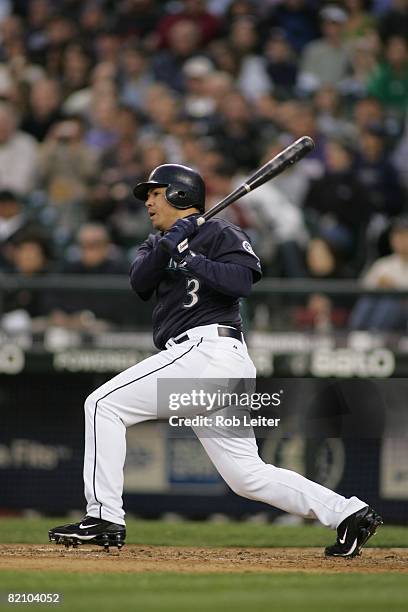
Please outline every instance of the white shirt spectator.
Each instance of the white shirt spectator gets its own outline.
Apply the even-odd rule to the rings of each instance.
[[[378,259],[370,268],[363,278],[363,283],[366,288],[377,288],[381,285],[381,280],[386,277],[392,280],[395,289],[408,289],[408,260],[404,260],[399,254],[393,254]]]
[[[17,131],[5,142],[0,144],[0,189],[9,189],[20,195],[24,195],[28,194],[35,184],[35,180],[37,172],[37,155],[38,145],[35,139],[31,136],[23,132]]]
[[[263,95],[270,93],[273,89],[273,85],[266,70],[265,63],[262,57],[254,55],[249,55],[242,60],[240,72],[237,79],[237,86],[243,95],[250,100],[256,99]]]

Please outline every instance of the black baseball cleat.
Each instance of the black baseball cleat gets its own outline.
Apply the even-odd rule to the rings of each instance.
[[[50,541],[54,541],[58,544],[63,544],[68,548],[71,546],[76,547],[80,544],[89,543],[96,544],[105,548],[109,552],[109,546],[116,546],[119,550],[125,544],[126,532],[125,526],[89,516],[85,516],[79,523],[68,524],[51,529],[48,533]]]
[[[335,544],[325,548],[325,556],[344,557],[354,557],[361,554],[361,550],[371,536],[375,534],[377,529],[383,522],[382,517],[378,514],[370,507],[368,506],[354,513],[342,521],[337,529],[337,539]]]

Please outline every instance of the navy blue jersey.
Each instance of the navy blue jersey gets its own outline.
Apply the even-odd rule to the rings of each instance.
[[[249,294],[251,284],[261,279],[261,268],[259,260],[252,248],[247,235],[238,227],[222,219],[212,218],[201,227],[195,236],[189,240],[189,247],[195,257],[191,258],[188,265],[177,263],[157,245],[162,234],[151,235],[140,247],[131,268],[130,277],[132,288],[144,299],[148,299],[155,292],[157,302],[153,312],[153,337],[156,347],[163,349],[168,339],[176,336],[194,327],[216,323],[228,325],[241,329],[242,323],[239,310],[239,298]]]

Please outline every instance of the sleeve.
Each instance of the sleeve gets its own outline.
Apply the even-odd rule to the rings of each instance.
[[[234,227],[226,226],[220,233],[212,248],[210,248],[208,255],[209,259],[218,262],[227,263],[231,263],[248,268],[252,271],[253,278],[253,282],[259,281],[262,276],[261,263],[254,251],[248,237],[243,231]]]
[[[185,260],[185,270],[191,273],[208,286],[220,293],[234,297],[247,297],[250,293],[253,282],[253,274],[249,267],[233,263],[225,263],[213,261],[200,254],[196,255],[189,254]]]
[[[146,241],[142,243],[137,252],[130,269],[130,283],[133,290],[144,300],[148,300],[151,296],[162,278],[170,258],[170,255],[158,247],[158,241],[155,235],[150,235]]]

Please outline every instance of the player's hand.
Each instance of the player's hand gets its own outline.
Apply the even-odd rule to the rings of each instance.
[[[189,218],[179,219],[169,230],[165,232],[158,244],[162,249],[171,254],[174,259],[183,259],[188,249],[188,239],[195,234],[198,228],[196,218],[194,217]]]

